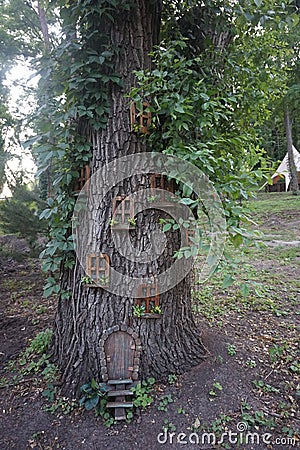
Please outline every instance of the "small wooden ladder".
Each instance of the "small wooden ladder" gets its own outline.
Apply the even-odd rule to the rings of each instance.
[[[131,379],[118,379],[116,380],[108,380],[107,383],[111,389],[108,393],[108,397],[115,401],[109,401],[106,406],[109,408],[115,408],[115,420],[126,420],[126,408],[133,408],[133,403],[129,401],[126,401],[126,397],[134,395],[130,388],[137,384]]]

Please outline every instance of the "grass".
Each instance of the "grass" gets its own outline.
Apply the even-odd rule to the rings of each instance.
[[[287,193],[258,193],[257,199],[249,201],[248,205],[253,212],[257,215],[265,215],[271,213],[273,214],[282,212],[300,210],[300,196],[295,196],[289,192]]]
[[[298,435],[291,422],[297,408],[296,397],[300,395],[297,379],[300,373],[299,350],[299,283],[300,245],[291,246],[285,245],[271,247],[267,241],[262,245],[253,244],[235,251],[227,245],[227,252],[234,259],[230,267],[228,262],[223,263],[222,268],[204,286],[197,286],[193,294],[194,298],[193,307],[199,322],[203,321],[212,328],[225,332],[228,337],[227,352],[231,358],[236,359],[245,371],[252,371],[252,389],[251,404],[242,401],[240,419],[251,427],[261,427],[279,432],[291,437]],[[258,199],[249,203],[253,213],[252,219],[259,225],[259,230],[268,234],[267,239],[274,240],[280,236],[281,241],[300,240],[298,227],[300,204],[300,198],[287,193],[266,194],[259,194]],[[232,276],[232,284],[223,288],[223,281],[226,274]],[[222,430],[225,426],[217,420],[207,425],[207,429],[213,429],[217,424]],[[272,228],[267,224],[275,222],[277,217],[281,220]],[[248,285],[247,291],[240,288],[244,285]]]

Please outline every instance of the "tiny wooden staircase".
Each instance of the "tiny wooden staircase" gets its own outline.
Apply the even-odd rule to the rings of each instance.
[[[131,379],[118,379],[116,380],[108,380],[107,385],[111,388],[108,393],[108,398],[112,400],[107,403],[107,408],[115,408],[115,420],[126,420],[126,408],[133,408],[133,404],[131,401],[127,401],[125,397],[133,396],[134,394],[130,389],[137,384]]]

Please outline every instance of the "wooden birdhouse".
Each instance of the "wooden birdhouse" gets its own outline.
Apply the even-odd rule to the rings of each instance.
[[[125,196],[118,196],[113,199],[112,211],[112,215],[111,226],[117,229],[131,229],[135,227],[134,210],[134,200]]]
[[[85,189],[88,185],[88,184],[90,177],[90,167],[89,165],[85,165],[85,166],[81,168],[78,170],[79,176],[75,183],[74,190],[77,194],[78,193],[85,187]]]
[[[88,286],[103,287],[107,287],[109,284],[109,267],[110,269],[109,260],[109,256],[106,254],[99,253],[101,254],[91,254],[87,255],[87,263],[86,272],[91,281],[87,284]]]
[[[138,297],[136,300],[136,306],[140,307],[143,312],[141,316],[143,318],[161,318],[160,300],[160,296],[157,284],[143,284],[138,287],[137,295]]]
[[[150,109],[149,111],[150,106],[147,102],[143,102],[142,107],[143,105],[143,107],[142,111],[138,110],[136,101],[131,104],[130,111],[131,131],[138,131],[141,133],[148,134],[151,123],[151,114]]]

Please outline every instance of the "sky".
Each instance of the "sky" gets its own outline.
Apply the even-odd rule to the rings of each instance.
[[[34,98],[27,91],[28,88],[36,86],[38,79],[28,68],[25,64],[19,63],[11,69],[7,76],[6,84],[10,90],[9,110],[14,117],[21,118],[23,117],[32,111],[34,106]],[[37,170],[29,150],[25,149],[21,146],[14,145],[10,135],[8,137],[8,148],[15,156],[7,163],[7,173],[9,177],[11,172],[16,173],[22,168],[26,173],[26,179],[27,177],[29,182],[34,180],[34,174]],[[0,195],[0,198],[12,195],[7,185],[6,184],[3,191]],[[26,135],[21,136],[21,141],[26,141]],[[28,128],[26,134],[31,134],[30,128]]]

